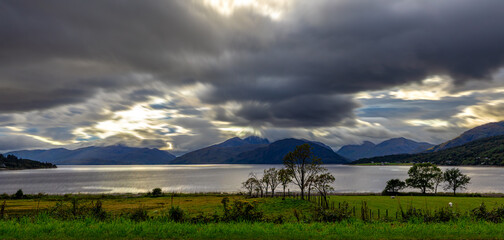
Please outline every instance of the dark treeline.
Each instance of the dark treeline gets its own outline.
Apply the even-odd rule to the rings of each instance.
[[[0,169],[18,170],[23,169],[28,169],[49,168],[56,168],[57,166],[51,163],[47,163],[25,159],[22,159],[17,157],[13,155],[9,155],[5,156],[1,154],[0,155]]]

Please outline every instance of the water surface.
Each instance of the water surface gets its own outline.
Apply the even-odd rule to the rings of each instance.
[[[7,193],[11,194],[21,188],[26,193],[37,193],[41,192],[52,194],[77,193],[135,193],[146,192],[154,188],[159,187],[168,192],[174,191],[187,193],[202,192],[240,192],[241,183],[247,179],[250,172],[262,173],[264,169],[272,167],[281,168],[283,165],[235,165],[217,164],[219,165],[120,165],[100,166],[78,165],[62,165],[55,169],[47,169],[8,171],[0,171],[0,193]],[[409,166],[359,166],[337,165],[324,165],[336,178],[334,186],[336,192],[345,193],[381,192],[385,186],[386,181],[393,178],[406,179]],[[466,192],[504,193],[504,168],[496,167],[459,167],[463,173],[468,175],[472,178],[472,182]],[[295,190],[295,186],[290,186],[290,190]]]

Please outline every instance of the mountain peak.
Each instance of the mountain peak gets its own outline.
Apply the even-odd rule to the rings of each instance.
[[[504,135],[504,120],[499,122],[493,122],[481,125],[471,129],[467,130],[457,137],[453,139],[436,146],[431,149],[433,151],[437,151],[454,147],[460,146],[466,143],[476,140],[489,137]]]
[[[412,153],[416,153],[424,151],[428,149],[434,145],[428,143],[422,142],[418,142],[402,137],[397,138],[393,138],[382,142],[376,145],[368,141],[363,142],[363,144],[359,145],[346,145],[336,152],[346,158],[357,160],[356,159],[397,154]]]
[[[268,139],[259,137],[260,136],[250,136],[242,140],[250,144],[268,144],[270,143]]]

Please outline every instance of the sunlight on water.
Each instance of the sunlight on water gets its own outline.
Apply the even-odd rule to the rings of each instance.
[[[22,188],[25,193],[37,193],[41,192],[54,194],[75,193],[143,193],[158,187],[167,192],[184,192],[188,193],[201,192],[241,192],[241,183],[247,179],[250,172],[261,174],[264,169],[272,167],[281,169],[282,165],[213,165],[143,165],[99,166],[61,166],[56,169],[49,169],[10,171],[0,171],[0,193],[7,193],[11,194]],[[387,180],[397,178],[404,180],[407,176],[408,166],[365,166],[325,165],[336,178],[334,186],[336,192],[354,193],[371,192],[378,193],[382,191]],[[460,167],[461,171],[472,178],[472,184],[468,187],[467,192],[504,192],[504,186],[500,183],[504,181],[504,168],[488,167]],[[289,186],[290,191],[296,190],[296,186]]]

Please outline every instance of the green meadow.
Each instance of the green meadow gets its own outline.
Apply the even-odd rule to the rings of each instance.
[[[251,198],[241,195],[195,194],[166,194],[160,197],[152,197],[133,195],[76,195],[27,197],[30,199],[10,199],[0,200],[3,210],[0,228],[0,239],[163,239],[297,239],[463,239],[497,239],[504,238],[504,224],[500,219],[504,219],[498,214],[498,221],[475,218],[473,211],[484,204],[488,210],[504,206],[504,197],[441,196],[399,196],[395,197],[374,195],[334,195],[329,197],[330,208],[337,212],[346,204],[348,213],[344,219],[331,221],[321,220],[317,213],[320,198],[314,196],[311,202],[291,197],[284,199],[280,197],[270,198]],[[247,203],[251,211],[243,210],[239,214],[259,214],[260,218],[232,220],[225,218],[226,212],[222,203],[224,198],[229,199],[228,212],[235,208],[234,202]],[[456,218],[426,221],[424,217],[407,218],[402,215],[413,209],[435,213],[440,209],[448,209]],[[99,218],[92,214],[98,201],[105,217]],[[179,208],[184,217],[174,218],[170,209]],[[361,218],[363,209],[368,214],[366,219]],[[447,207],[451,201],[453,207]]]

